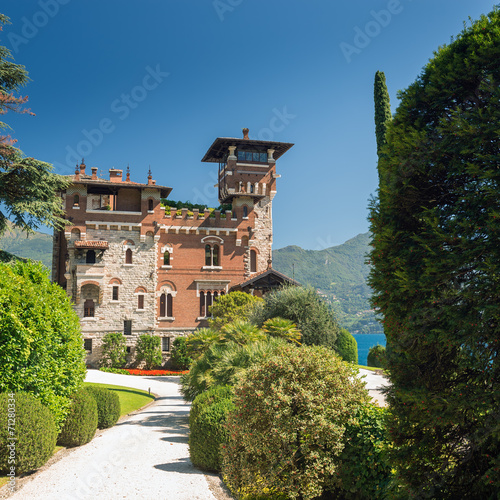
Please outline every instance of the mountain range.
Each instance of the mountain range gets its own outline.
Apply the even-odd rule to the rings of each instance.
[[[0,250],[14,255],[18,257],[41,261],[44,265],[50,269],[52,265],[52,236],[44,233],[36,232],[28,234],[24,231],[18,228],[14,227],[12,223],[8,222],[8,227],[6,231],[0,238]]]
[[[313,286],[333,308],[340,324],[352,333],[383,333],[382,325],[377,321],[369,303],[371,290],[367,284],[369,267],[366,263],[367,255],[369,251],[370,233],[363,233],[340,245],[320,250],[305,250],[297,246],[289,246],[273,251],[273,267],[288,276],[293,278],[301,284]]]
[[[365,262],[369,247],[370,233],[363,233],[340,245],[320,250],[305,250],[297,246],[289,246],[273,251],[273,267],[302,284],[313,286],[332,307],[340,324],[353,333],[383,333],[382,326],[377,322],[369,304],[371,291],[366,282],[369,268]],[[52,256],[52,235],[36,232],[29,235],[10,224],[7,230],[0,238],[0,250],[21,257],[41,261],[46,267],[51,268]]]

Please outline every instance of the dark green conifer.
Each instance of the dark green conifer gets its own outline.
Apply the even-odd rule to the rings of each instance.
[[[378,198],[371,207],[372,242],[370,283],[374,291],[372,303],[384,318],[384,328],[388,343],[387,360],[391,383],[387,395],[392,417],[389,431],[394,445],[392,457],[405,498],[475,499],[495,497],[500,489],[500,175],[500,65],[500,10],[496,10],[466,28],[450,45],[441,47],[414,83],[400,94],[401,102],[386,132],[387,143],[379,160],[380,189]]]
[[[375,126],[377,145],[377,153],[380,157],[382,147],[386,144],[386,132],[388,123],[392,120],[390,105],[390,99],[386,83],[386,78],[384,72],[377,71],[375,75],[374,90],[375,114]]]

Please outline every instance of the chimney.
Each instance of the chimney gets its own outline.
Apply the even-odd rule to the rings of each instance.
[[[78,164],[76,164],[75,171],[75,180],[79,180],[80,178],[80,172]]]
[[[126,181],[126,182],[130,182],[130,169],[128,164],[127,166]]]
[[[120,183],[122,182],[122,175],[123,171],[119,169],[111,168],[113,169],[109,169],[110,179],[111,182],[115,182]]]
[[[91,179],[93,180],[97,180],[97,172],[98,168],[96,167],[91,167],[92,175]]]
[[[148,185],[152,185],[153,184],[152,177],[151,169],[149,167],[148,176]]]
[[[81,175],[85,175],[85,172],[86,166],[84,162],[84,158],[83,157],[80,165],[80,173]]]
[[[249,140],[249,135],[248,137],[249,131],[249,129],[247,128],[243,128],[242,130],[243,134],[243,138],[246,140]]]

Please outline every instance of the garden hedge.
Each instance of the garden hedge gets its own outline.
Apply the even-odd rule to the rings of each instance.
[[[69,413],[64,423],[58,438],[58,444],[64,446],[71,447],[83,445],[90,441],[93,437],[97,428],[98,418],[97,404],[94,398],[88,390],[82,388],[72,395]]]
[[[16,477],[25,472],[39,468],[50,458],[56,445],[57,431],[54,418],[52,412],[33,396],[27,393],[1,393],[0,398],[0,472],[5,474],[11,471],[13,466]]]
[[[106,388],[95,386],[88,386],[86,388],[94,398],[97,404],[98,422],[97,427],[100,429],[105,429],[114,426],[120,417],[121,413],[121,409],[119,397],[117,393]]]
[[[191,408],[189,421],[190,425],[189,446],[190,458],[195,466],[205,470],[220,472],[221,468],[221,460],[220,449],[221,445],[227,441],[227,432],[225,425],[228,413],[235,408],[234,404],[232,400],[233,394],[231,386],[216,386],[211,389],[197,396],[194,401]]]

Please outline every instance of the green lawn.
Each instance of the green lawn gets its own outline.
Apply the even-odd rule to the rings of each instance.
[[[357,365],[357,368],[360,368],[376,372],[380,372],[384,370],[382,368],[368,367],[370,366]]]
[[[84,385],[89,386],[91,385],[112,390],[118,394],[120,400],[121,410],[121,417],[144,406],[153,400],[154,400],[154,396],[147,393],[149,392],[137,389],[120,386],[106,384],[92,383],[85,382]]]

